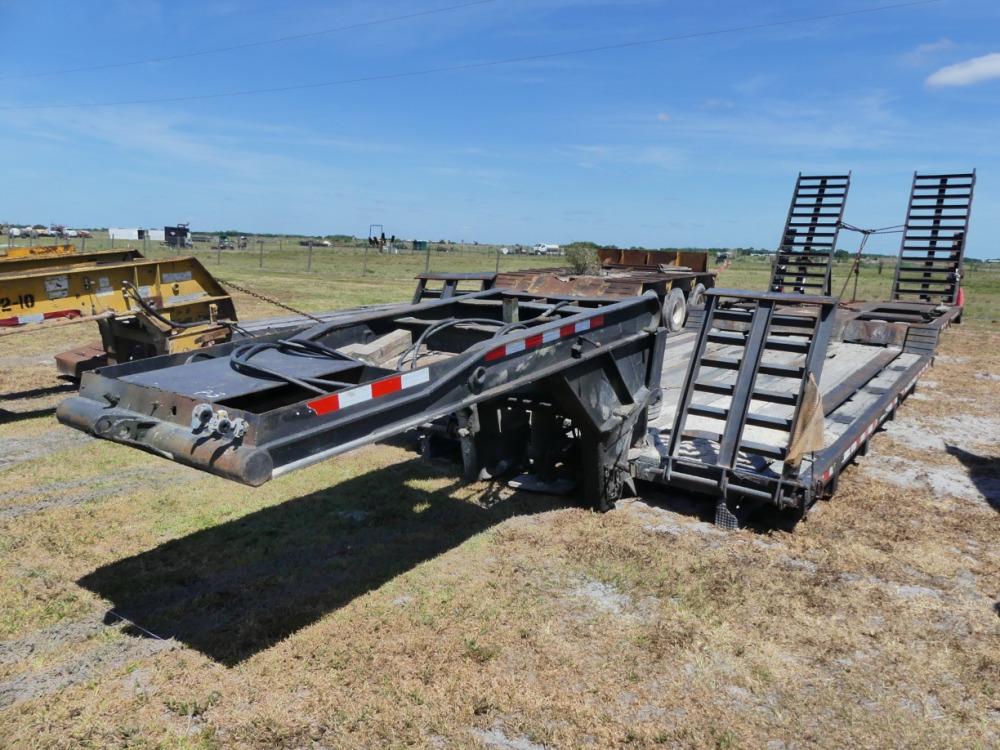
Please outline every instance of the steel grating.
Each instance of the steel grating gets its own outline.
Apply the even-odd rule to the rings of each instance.
[[[893,283],[891,299],[895,301],[916,301],[953,304],[957,303],[976,176],[975,169],[971,173],[926,175],[915,173]]]
[[[800,173],[797,179],[783,234],[773,269],[769,290],[777,293],[788,292],[827,295],[831,293],[831,267],[849,189],[851,175],[806,176]]]
[[[836,301],[833,297],[710,289],[702,323],[679,402],[667,449],[668,477],[679,484],[714,486],[725,499],[730,493],[759,500],[782,501],[761,486],[757,477],[779,463],[778,483],[794,481],[799,469],[787,450],[802,411],[809,381],[818,382],[833,326]],[[698,397],[724,397],[726,405]],[[793,354],[791,361],[772,356],[777,353]],[[723,515],[728,517],[730,508],[719,506]],[[757,428],[751,436],[747,428]]]

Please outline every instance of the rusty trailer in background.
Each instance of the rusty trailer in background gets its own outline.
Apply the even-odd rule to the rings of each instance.
[[[664,326],[671,331],[679,331],[686,321],[689,308],[703,306],[705,292],[715,286],[717,273],[708,269],[709,255],[704,252],[626,250],[603,248],[597,250],[601,268],[589,273],[580,273],[568,268],[550,268],[480,273],[422,273],[417,276],[417,286],[413,299],[414,304],[429,299],[447,299],[466,293],[496,288],[527,299],[567,302],[592,307],[613,300],[621,300],[651,292],[660,300]]]

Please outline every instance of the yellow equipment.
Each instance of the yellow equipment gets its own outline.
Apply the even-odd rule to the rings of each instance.
[[[232,298],[195,257],[183,257],[161,260],[145,259],[136,250],[57,256],[32,256],[0,262],[0,327],[14,328],[48,321],[97,320],[104,350],[88,347],[58,355],[56,364],[62,374],[77,377],[84,370],[111,362],[119,363],[150,356],[188,351],[228,340],[237,319]]]
[[[26,258],[44,257],[45,258],[59,257],[76,254],[76,247],[71,244],[64,244],[60,245],[28,247],[8,247],[5,253],[0,256],[0,265],[11,260],[20,260]]]

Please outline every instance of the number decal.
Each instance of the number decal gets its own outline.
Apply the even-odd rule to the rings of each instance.
[[[31,294],[20,295],[12,302],[11,298],[7,297],[0,297],[0,312],[7,312],[11,311],[14,305],[23,309],[32,309],[35,305],[35,297]]]

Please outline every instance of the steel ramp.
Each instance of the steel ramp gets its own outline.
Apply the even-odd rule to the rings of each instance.
[[[713,289],[706,292],[706,307],[672,427],[665,460],[664,479],[669,484],[698,491],[715,493],[720,498],[716,514],[716,523],[734,529],[753,503],[768,502],[783,506],[782,482],[798,478],[798,460],[788,460],[788,447],[803,409],[810,376],[818,383],[834,323],[836,301],[833,297]]]
[[[800,173],[797,179],[783,234],[773,269],[769,288],[771,292],[793,292],[803,294],[830,294],[832,263],[850,185],[850,174],[831,176],[805,176]]]
[[[954,304],[958,302],[959,288],[976,176],[974,171],[964,174],[914,175],[902,239],[893,282],[891,300]]]

